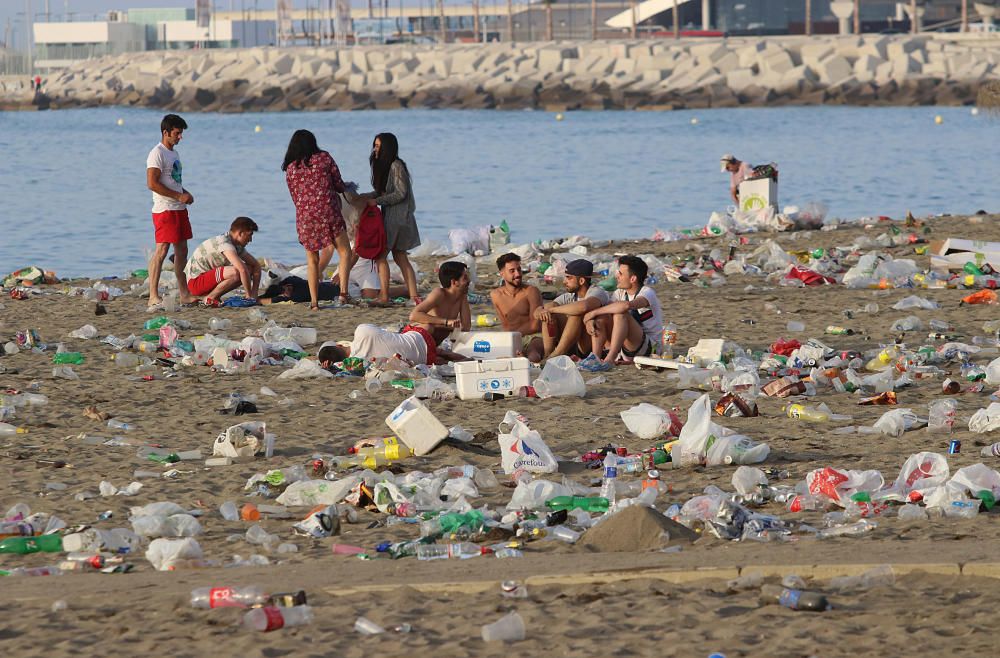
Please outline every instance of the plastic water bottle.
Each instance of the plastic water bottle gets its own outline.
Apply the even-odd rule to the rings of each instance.
[[[607,500],[610,506],[613,506],[616,500],[616,487],[618,472],[618,460],[617,456],[609,452],[603,461],[604,471],[604,476],[601,491],[601,497]]]
[[[492,327],[496,325],[498,321],[497,315],[488,313],[486,314],[480,314],[475,317],[475,325],[478,327]]]
[[[981,453],[982,456],[987,456],[1000,457],[1000,442],[997,442],[989,446],[982,448]]]
[[[249,611],[244,615],[244,625],[247,629],[262,632],[268,632],[288,626],[304,625],[312,622],[313,616],[311,607],[307,605],[287,607],[288,608],[266,607],[256,608]]]
[[[227,319],[222,319],[213,317],[209,319],[209,328],[214,331],[222,331],[226,330],[230,328],[232,324],[231,320]]]
[[[13,436],[19,434],[24,434],[28,433],[28,428],[18,427],[8,423],[0,423],[0,436]]]
[[[553,510],[569,510],[578,509],[590,512],[606,512],[609,507],[609,503],[608,499],[601,497],[561,496],[557,496],[550,499],[545,502],[546,507]]]
[[[483,548],[476,544],[469,542],[461,542],[463,543],[441,544],[422,544],[417,547],[417,558],[421,560],[444,559],[451,558],[466,559],[479,556],[488,553],[489,549]]]
[[[269,596],[256,586],[245,586],[243,587],[207,587],[194,589],[191,593],[191,606],[195,608],[202,608],[207,609],[225,607],[249,607],[253,605],[265,603],[269,600]]]
[[[134,426],[118,419],[113,418],[108,421],[108,427],[114,429],[126,430],[126,431],[134,429]]]
[[[829,414],[818,409],[812,408],[802,404],[792,404],[785,407],[786,415],[790,418],[814,422],[825,422],[830,420]]]
[[[13,554],[26,554],[38,552],[60,552],[64,551],[62,537],[57,535],[42,535],[34,537],[10,537],[0,541],[0,554],[6,553]]]
[[[830,606],[825,596],[819,593],[786,588],[770,585],[764,585],[761,589],[760,601],[765,604],[776,603],[794,610],[809,611],[826,611]]]

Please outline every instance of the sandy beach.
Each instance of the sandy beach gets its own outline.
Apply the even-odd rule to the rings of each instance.
[[[894,506],[874,519],[878,527],[862,536],[818,540],[800,533],[790,542],[725,541],[705,534],[673,551],[628,549],[610,553],[552,540],[527,542],[523,558],[419,561],[414,558],[364,560],[331,554],[332,542],[371,549],[380,542],[418,538],[418,525],[383,525],[385,515],[359,509],[357,523],[344,522],[337,538],[313,539],[292,535],[290,519],[261,519],[262,528],[297,546],[297,553],[267,555],[270,566],[154,571],[141,552],[127,557],[132,573],[2,578],[0,644],[21,655],[94,654],[112,649],[138,654],[200,656],[215,651],[246,655],[507,655],[511,652],[562,655],[802,656],[887,655],[902,651],[973,656],[991,654],[992,610],[1000,600],[994,577],[1000,577],[991,543],[1000,537],[995,513],[982,512],[974,519],[899,520]],[[108,314],[95,317],[93,301],[64,292],[91,281],[63,281],[23,300],[0,299],[0,344],[34,328],[50,350],[1,356],[0,388],[43,393],[47,405],[19,408],[11,422],[30,432],[0,439],[0,512],[19,502],[78,526],[128,527],[129,508],[163,500],[203,512],[198,540],[206,558],[224,563],[264,551],[241,538],[251,523],[224,520],[217,510],[224,501],[269,503],[243,491],[247,478],[270,469],[307,464],[314,453],[343,454],[357,439],[389,435],[383,420],[406,396],[393,388],[352,400],[358,379],[277,379],[284,368],[265,366],[250,374],[224,375],[204,366],[179,368],[171,378],[131,382],[99,338],[142,333],[147,300],[131,293],[103,303]],[[982,323],[998,318],[996,305],[959,305],[970,289],[850,289],[840,285],[794,288],[754,275],[729,275],[721,287],[657,280],[665,320],[678,324],[680,352],[704,338],[725,338],[751,350],[766,350],[777,338],[818,339],[839,350],[868,351],[900,335],[890,326],[905,316],[947,320],[963,343],[983,334]],[[610,441],[640,452],[653,444],[628,432],[618,413],[642,401],[677,411],[683,421],[692,402],[666,373],[619,366],[580,398],[426,401],[444,426],[460,425],[478,436],[469,444],[447,441],[431,454],[398,462],[400,472],[466,464],[493,470],[503,484],[496,426],[511,408],[525,415],[563,464],[551,478],[600,487],[600,473],[573,461]],[[890,484],[908,456],[922,450],[946,454],[951,471],[982,462],[995,469],[1000,460],[978,454],[997,437],[968,431],[968,417],[990,404],[991,386],[981,392],[957,394],[957,418],[952,436],[916,429],[897,436],[831,433],[837,427],[872,425],[889,407],[857,405],[858,395],[823,389],[815,399],[852,420],[808,424],[784,416],[785,399],[758,397],[760,417],[713,419],[771,447],[770,457],[760,466],[789,471],[780,484],[794,485],[816,468],[877,469]],[[167,470],[136,455],[136,446],[90,445],[81,435],[110,437],[118,432],[82,414],[89,405],[135,425],[126,437],[209,456],[218,432],[242,420],[264,420],[277,438],[274,457],[216,468],[192,460],[175,464],[176,477],[144,478],[136,496],[99,496],[102,479],[124,489],[136,470]],[[996,215],[925,218],[917,229],[895,222],[852,223],[834,230],[749,234],[737,252],[747,255],[768,238],[790,251],[841,248],[897,228],[930,241],[950,237],[1000,241]],[[247,584],[273,591],[305,590],[315,613],[313,624],[264,634],[244,630],[241,610],[193,610],[186,599],[194,587]],[[278,325],[315,327],[320,340],[349,340],[357,323],[393,324],[405,321],[408,308],[329,308],[313,314],[302,304],[264,307]],[[760,587],[733,592],[725,584],[742,573],[762,572],[770,585],[795,572],[834,606],[821,614],[759,603]],[[673,467],[660,471],[670,490],[656,501],[659,511],[687,501],[712,484],[730,492],[734,466]],[[654,255],[665,261],[729,247],[732,235],[674,242],[616,242],[591,252]],[[257,329],[244,309],[181,308],[168,316],[192,323],[182,338],[208,333],[209,318],[229,318],[231,339]],[[479,626],[497,620],[511,608],[525,618],[526,639],[513,645],[483,642]],[[829,579],[885,563],[897,568],[895,583],[871,588],[835,589]],[[940,375],[898,390],[899,405],[926,417],[928,404],[942,397]],[[58,341],[85,356],[76,381],[52,378],[52,354]],[[235,418],[218,413],[229,393],[258,394],[259,413]],[[0,569],[56,564],[58,554],[0,555]],[[792,514],[771,501],[758,510],[823,528],[823,510]],[[906,246],[860,249],[844,266],[871,250],[914,260],[923,271],[930,259]],[[484,489],[472,505],[503,509],[513,488]],[[914,293],[941,304],[937,310],[892,310],[891,305]],[[500,581],[527,581],[528,599],[502,599]],[[476,290],[486,291],[498,281],[490,258],[482,258]],[[352,630],[362,614],[390,631],[370,638]],[[417,259],[426,292],[443,257]],[[907,347],[938,344],[924,330],[905,334]],[[67,334],[87,323],[98,328],[95,340],[68,339]],[[854,335],[823,335],[828,324],[849,327]],[[962,440],[962,452],[947,456],[949,439]],[[64,469],[35,464],[38,459],[68,462]],[[788,321],[804,322],[805,332],[788,333]],[[878,313],[842,312],[878,303]],[[971,358],[983,367],[997,355],[985,353]],[[105,282],[128,290],[137,279]],[[261,385],[275,390],[277,397],[259,396]],[[413,628],[406,634],[391,630],[404,622]],[[22,263],[59,270],[57,263]],[[957,363],[940,366],[958,376]]]

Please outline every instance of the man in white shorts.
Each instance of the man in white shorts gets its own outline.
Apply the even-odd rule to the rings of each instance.
[[[452,260],[440,266],[438,273],[441,286],[433,291],[427,298],[411,311],[409,324],[399,333],[388,331],[372,324],[361,324],[356,329],[349,350],[333,341],[322,343],[316,359],[325,367],[349,356],[364,358],[388,358],[397,355],[414,364],[423,363],[429,365],[451,361],[467,360],[463,356],[438,348],[439,343],[457,327],[467,332],[471,327],[471,314],[467,299],[469,277],[466,265]]]

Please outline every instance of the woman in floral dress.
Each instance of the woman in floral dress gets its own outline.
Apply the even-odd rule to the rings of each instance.
[[[328,152],[319,149],[315,135],[307,130],[297,130],[291,138],[282,167],[290,194],[296,209],[296,226],[299,240],[306,252],[308,271],[307,279],[311,298],[311,310],[318,309],[318,293],[321,263],[328,263],[335,245],[342,264],[348,264],[339,268],[340,290],[340,303],[348,303],[348,276],[354,261],[338,194],[347,191],[338,167]]]

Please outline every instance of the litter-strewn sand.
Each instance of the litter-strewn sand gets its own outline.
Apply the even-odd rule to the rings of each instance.
[[[992,654],[992,612],[999,600],[994,579],[953,575],[901,575],[893,586],[843,593],[830,591],[823,579],[813,585],[828,594],[835,609],[818,615],[758,604],[756,589],[729,595],[720,579],[673,584],[658,579],[545,584],[544,577],[622,570],[775,565],[778,575],[799,565],[856,564],[964,564],[995,561],[996,515],[983,513],[973,520],[899,521],[892,512],[864,537],[778,543],[730,542],[704,537],[676,552],[597,553],[547,540],[528,544],[522,559],[419,562],[414,559],[364,561],[329,554],[332,541],[362,546],[417,537],[417,526],[367,527],[383,516],[361,510],[359,523],[343,525],[340,537],[314,541],[291,535],[289,520],[263,520],[263,527],[298,545],[299,553],[271,557],[272,566],[156,573],[140,555],[133,558],[137,571],[124,575],[83,574],[2,580],[0,645],[19,655],[97,654],[111,647],[132,654],[199,656],[214,652],[249,655],[359,655],[372,653],[456,656],[554,653],[561,655],[806,655],[882,655],[902,653],[982,655]],[[223,501],[246,502],[243,485],[253,473],[305,462],[315,452],[343,453],[356,439],[388,435],[383,420],[405,395],[393,389],[355,401],[347,395],[360,384],[343,380],[277,380],[278,367],[238,376],[217,375],[205,367],[183,369],[176,378],[133,383],[108,359],[113,350],[97,341],[64,338],[86,322],[97,326],[99,335],[141,333],[146,301],[128,295],[106,304],[109,314],[95,317],[92,301],[60,294],[58,285],[27,301],[2,299],[0,343],[31,327],[50,345],[62,341],[87,356],[78,381],[51,379],[52,352],[0,357],[0,364],[21,372],[0,375],[0,388],[27,389],[35,381],[49,405],[19,410],[15,423],[30,428],[30,434],[0,440],[0,513],[19,501],[73,523],[126,528],[130,506],[171,500],[186,508],[203,508],[201,544],[207,558],[228,562],[235,553],[246,557],[260,548],[229,537],[246,531],[248,523],[223,521],[216,510]],[[657,283],[666,316],[680,326],[679,346],[686,349],[700,338],[725,337],[751,349],[763,349],[777,338],[817,336],[836,348],[865,350],[890,337],[892,321],[908,315],[949,320],[968,341],[998,314],[995,306],[958,306],[961,290],[849,290],[839,286],[802,289],[774,286],[760,277],[731,276],[723,288]],[[620,366],[580,399],[428,402],[445,426],[460,424],[474,433],[494,432],[506,409],[522,411],[556,454],[566,460],[613,441],[637,451],[651,444],[628,433],[617,413],[642,401],[685,413],[690,403],[664,374]],[[949,437],[916,430],[895,438],[878,435],[831,435],[832,427],[873,423],[887,408],[856,406],[856,396],[826,392],[821,399],[854,420],[817,425],[799,423],[781,414],[782,400],[759,398],[760,418],[717,418],[720,423],[772,446],[767,465],[789,470],[790,485],[821,466],[879,469],[890,482],[907,456],[922,449],[945,453]],[[160,469],[136,456],[136,448],[85,445],[78,434],[112,436],[106,425],[81,414],[91,404],[137,426],[127,436],[209,455],[215,435],[236,420],[218,413],[228,392],[257,393],[264,384],[280,395],[257,400],[260,413],[237,420],[264,420],[279,439],[273,460],[215,468],[182,461],[177,478],[144,479],[138,496],[74,500],[75,493],[97,490],[102,479],[124,488],[137,468]],[[235,625],[241,615],[231,610],[192,610],[185,599],[194,586],[257,584],[272,590],[306,589],[317,617],[311,626],[255,635]],[[321,339],[348,339],[359,322],[394,323],[404,319],[408,309],[331,309],[311,314],[304,305],[265,308],[275,322],[316,327]],[[948,459],[952,469],[984,461],[992,468],[1000,464],[977,453],[996,438],[967,431],[968,416],[990,403],[988,390],[960,395],[955,434],[964,449]],[[405,460],[400,467],[425,471],[462,462],[500,470],[495,439],[463,445],[448,442],[427,457]],[[682,503],[712,484],[730,491],[733,467],[663,468],[663,478],[673,489],[657,504]],[[790,250],[848,245],[862,233],[873,237],[889,227],[751,237],[746,252],[768,236]],[[512,647],[484,644],[478,629],[514,607],[525,617],[528,639]],[[995,217],[977,223],[961,218],[932,219],[929,238],[962,237],[1000,241]],[[194,323],[185,338],[207,332],[210,316],[232,319],[231,337],[251,328],[246,309],[182,309],[171,315]],[[674,243],[614,244],[608,252],[675,254],[728,245],[728,238]],[[925,415],[928,403],[940,397],[940,378],[898,391],[900,404]],[[358,614],[388,627],[409,622],[413,632],[364,638],[351,629]],[[537,578],[526,602],[500,598],[499,580]],[[912,293],[940,302],[938,311],[893,311],[890,305]],[[0,556],[0,568],[55,564],[57,555]],[[505,505],[512,489],[487,490],[477,504]],[[845,325],[860,333],[852,336],[821,336],[827,324]],[[928,259],[900,246],[885,251],[927,266]],[[578,482],[598,484],[599,471],[579,470],[567,476]],[[846,319],[841,312],[877,302],[882,310]],[[37,467],[35,458],[65,460],[72,468]],[[792,335],[784,330],[790,318],[806,323],[806,333]],[[441,591],[420,591],[407,586],[459,582]],[[482,287],[494,280],[488,261],[479,266]],[[908,344],[927,343],[926,331],[908,334]],[[385,586],[377,591],[334,594],[369,585]],[[797,515],[819,527],[820,512]],[[58,613],[49,610],[58,599],[69,606]],[[787,515],[773,502],[762,510]],[[110,520],[96,521],[106,509],[114,513]],[[783,313],[764,310],[769,301]]]

